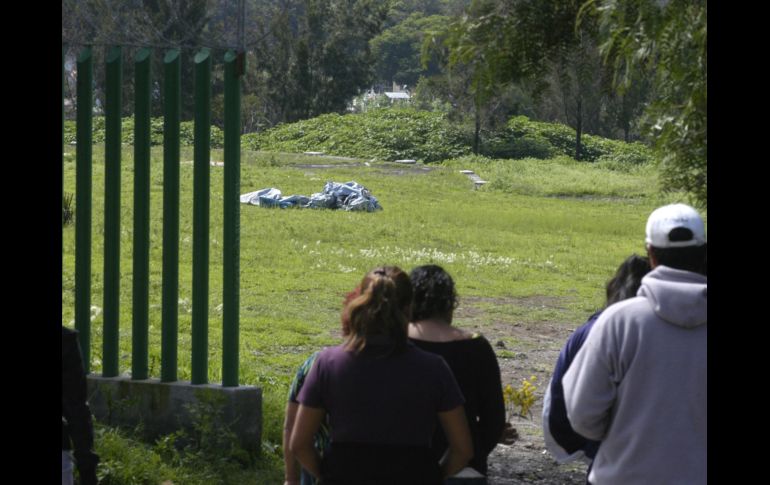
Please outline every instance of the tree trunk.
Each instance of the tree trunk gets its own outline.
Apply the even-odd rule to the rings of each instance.
[[[481,124],[479,108],[479,103],[475,101],[475,126],[473,146],[473,153],[478,155],[479,151],[480,137],[480,126]]]
[[[577,101],[576,126],[576,140],[575,159],[580,160],[582,156],[582,146],[581,142],[582,134],[582,123],[583,119],[582,106],[582,98],[578,97]]]

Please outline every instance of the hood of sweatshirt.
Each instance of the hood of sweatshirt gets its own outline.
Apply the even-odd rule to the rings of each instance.
[[[637,295],[647,299],[655,312],[660,318],[674,325],[687,328],[691,328],[706,324],[707,320],[707,278],[697,273],[675,269],[665,266],[658,266],[644,277]]]

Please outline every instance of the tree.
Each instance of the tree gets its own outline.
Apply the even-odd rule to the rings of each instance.
[[[643,130],[654,139],[659,156],[664,190],[683,190],[692,195],[695,205],[707,207],[707,8],[705,0],[635,0],[611,1],[589,0],[581,11],[581,17],[598,16],[604,42],[601,49],[616,74],[616,83],[620,89],[628,91],[635,76],[651,74],[655,96],[645,111],[642,123]]]
[[[286,2],[277,0],[265,6],[267,22],[254,27],[261,30],[260,40],[256,45],[256,71],[247,77],[249,86],[256,93],[261,93],[266,117],[272,124],[303,119],[330,112],[345,112],[348,100],[370,85],[373,78],[373,62],[369,41],[379,33],[387,13],[387,4],[370,0],[290,0]]]
[[[432,60],[428,61],[424,67],[421,61],[421,51],[423,39],[426,31],[434,31],[439,29],[450,21],[449,17],[437,15],[426,16],[421,13],[413,13],[403,21],[385,30],[379,35],[371,40],[370,44],[375,62],[374,69],[376,79],[388,85],[393,82],[402,85],[415,86],[420,76],[432,76],[441,72],[438,64]]]
[[[576,130],[576,158],[581,159],[581,141],[584,113],[584,101],[588,96],[587,91],[595,85],[591,51],[597,31],[595,24],[587,20],[576,28],[575,20],[581,4],[576,0],[474,0],[465,15],[453,22],[446,31],[444,43],[449,49],[450,67],[459,63],[471,65],[473,72],[472,94],[477,98],[477,114],[493,92],[510,83],[529,83],[532,87],[532,96],[539,100],[557,80],[562,97],[565,117]]]

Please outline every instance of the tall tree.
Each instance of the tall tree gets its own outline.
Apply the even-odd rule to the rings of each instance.
[[[433,58],[427,62],[425,67],[421,61],[421,49],[425,32],[438,30],[450,21],[449,17],[438,15],[426,16],[419,12],[412,14],[401,22],[385,30],[379,35],[371,40],[370,44],[375,62],[374,66],[376,79],[389,85],[393,82],[415,87],[420,76],[430,76],[438,74],[441,70]]]
[[[588,19],[576,28],[575,20],[582,4],[577,0],[474,0],[466,14],[451,24],[447,31],[445,43],[450,49],[450,64],[469,63],[473,65],[474,75],[473,93],[482,104],[488,97],[488,93],[505,84],[527,82],[533,86],[533,93],[537,100],[548,88],[549,73],[556,73],[555,79],[561,81],[562,94],[569,93],[570,102],[568,118],[576,130],[576,158],[581,159],[581,142],[586,92],[593,84],[589,51],[597,33],[596,25]]]
[[[667,190],[684,190],[692,195],[695,203],[703,207],[707,206],[707,8],[706,0],[589,0],[581,11],[581,19],[598,14],[603,39],[602,50],[616,72],[616,83],[623,90],[629,90],[635,75],[651,73],[655,97],[645,111],[642,127],[654,141],[659,155],[663,188]]]
[[[350,98],[369,86],[373,78],[373,59],[368,42],[380,32],[387,12],[387,3],[369,0],[289,0],[274,2],[270,8],[269,22],[259,27],[265,33],[256,47],[260,86],[266,89],[264,101],[272,123],[297,120],[331,112],[343,112]]]

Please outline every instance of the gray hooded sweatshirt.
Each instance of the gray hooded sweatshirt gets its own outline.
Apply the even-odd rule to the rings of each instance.
[[[612,305],[602,313],[562,380],[568,417],[574,429],[585,437],[602,442],[588,478],[593,485],[614,484],[633,485],[706,484],[707,412],[707,277],[694,273],[659,265],[644,278],[636,297]]]

